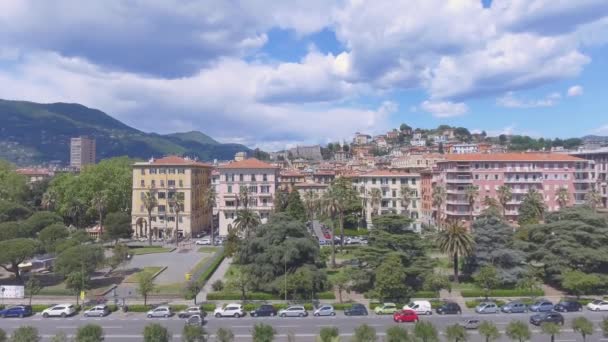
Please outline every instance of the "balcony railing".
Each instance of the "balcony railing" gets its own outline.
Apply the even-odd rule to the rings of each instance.
[[[447,180],[446,178],[446,183],[455,183],[460,184],[465,183],[469,184],[473,182],[473,179],[471,178],[448,178]]]
[[[543,181],[543,179],[539,177],[539,178],[534,179],[532,178],[524,179],[526,178],[518,178],[520,179],[512,178],[505,178],[504,182],[507,183],[542,183]]]

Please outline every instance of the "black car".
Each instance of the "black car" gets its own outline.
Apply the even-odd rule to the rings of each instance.
[[[556,312],[544,312],[546,313],[537,314],[530,317],[530,323],[534,325],[539,326],[543,323],[549,323],[549,322],[558,324],[563,325],[564,323],[564,319],[562,315],[560,313]]]
[[[457,303],[451,302],[446,302],[436,309],[437,314],[461,314],[462,312],[460,307]]]
[[[268,304],[263,304],[265,305],[262,305],[257,309],[250,312],[250,315],[253,317],[274,316],[278,315],[277,314],[277,311],[273,306]]]
[[[367,316],[368,312],[366,308],[363,304],[356,303],[354,304],[353,304],[351,308],[347,309],[344,310],[344,314],[347,316]]]
[[[570,312],[581,311],[583,310],[583,306],[579,303],[575,301],[562,301],[555,305],[554,308],[555,311],[564,312]]]

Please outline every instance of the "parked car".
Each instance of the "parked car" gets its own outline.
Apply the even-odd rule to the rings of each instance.
[[[84,313],[84,317],[104,317],[110,314],[110,310],[108,306],[106,305],[97,305],[88,310],[87,309]]]
[[[563,317],[560,313],[556,312],[545,312],[537,314],[531,316],[529,322],[534,325],[539,326],[543,323],[549,323],[549,322],[558,324],[563,325],[564,323],[564,319]]]
[[[439,306],[436,310],[437,314],[461,314],[462,312],[461,308],[460,307],[457,303],[451,302],[446,302]]]
[[[368,314],[367,308],[362,304],[357,303],[353,304],[352,304],[351,308],[347,309],[344,310],[344,314],[347,316],[367,316]]]
[[[245,312],[244,312],[241,304],[231,303],[223,306],[224,307],[216,308],[214,311],[214,315],[216,318],[227,317],[233,317],[237,318],[241,317],[245,315]]]
[[[604,311],[608,310],[608,301],[600,300],[592,300],[594,301],[588,303],[587,306],[588,309],[592,311]]]
[[[418,301],[413,301],[403,307],[403,310],[411,310],[415,311],[418,315],[432,315],[432,309],[431,304],[429,301],[425,300],[416,300]]]
[[[250,315],[253,317],[275,316],[277,315],[277,311],[274,307],[273,305],[268,304],[264,304],[257,308],[257,309],[250,312]]]
[[[537,301],[529,307],[529,310],[533,312],[548,312],[553,310],[553,303],[547,300],[543,299]]]
[[[314,309],[313,315],[317,317],[322,316],[335,316],[336,314],[333,306],[325,304],[326,305],[322,305],[315,310]]]
[[[216,237],[214,241],[215,246],[216,245],[220,245],[224,244],[225,240],[225,238],[223,237]]]
[[[480,324],[480,320],[476,318],[471,318],[467,319],[464,319],[456,323],[466,329],[478,329],[478,328]]]
[[[319,245],[322,246],[323,246],[328,244],[326,240],[324,239],[319,239]]]
[[[394,322],[400,323],[403,322],[418,322],[419,318],[417,314],[414,310],[408,310],[410,309],[406,310],[401,310],[394,313],[393,314],[393,318]]]
[[[198,315],[193,315],[189,317],[188,318],[185,323],[185,325],[187,325],[202,326],[204,323],[204,319],[202,316]]]
[[[148,318],[152,318],[161,317],[167,318],[173,315],[173,314],[169,306],[160,306],[148,311],[146,315]]]
[[[486,314],[497,313],[498,311],[498,307],[496,303],[492,302],[482,302],[475,308],[475,312],[481,314]]]
[[[583,310],[583,306],[578,302],[574,301],[561,301],[554,306],[554,311],[563,312],[568,312],[581,311]]]
[[[393,314],[398,311],[396,304],[392,303],[384,303],[384,304],[377,306],[374,310],[375,313],[379,315],[384,314]]]
[[[350,245],[354,245],[361,244],[361,239],[358,237],[349,237],[345,239],[345,244]]]
[[[16,306],[12,306],[0,311],[0,316],[1,318],[12,317],[17,317],[21,318],[30,316],[33,314],[31,305],[18,305]]]
[[[305,306],[295,305],[294,306],[290,306],[285,309],[279,311],[278,314],[281,317],[304,317],[308,316],[308,313],[304,307]]]
[[[198,240],[194,243],[197,245],[211,245],[211,239],[209,238],[204,238],[199,240]]]
[[[75,306],[72,304],[59,304],[46,309],[42,311],[42,315],[44,318],[53,317],[61,317],[63,318],[71,316],[75,314],[76,312]]]
[[[524,313],[528,311],[527,305],[519,301],[512,301],[505,304],[502,308],[501,306],[501,311],[505,313]]]
[[[189,307],[186,309],[181,311],[177,314],[179,318],[188,318],[195,315],[203,316],[204,318],[204,313],[201,311],[200,307],[198,307],[192,306],[194,307]]]

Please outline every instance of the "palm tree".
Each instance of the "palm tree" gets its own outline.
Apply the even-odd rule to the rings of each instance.
[[[308,215],[311,222],[314,220],[314,216],[316,209],[317,211],[318,203],[318,194],[311,190],[309,190],[304,193],[304,205]]]
[[[570,194],[567,188],[565,187],[560,187],[556,193],[556,200],[561,209],[565,208],[568,204],[570,200]]]
[[[156,197],[156,191],[150,188],[147,192],[144,193],[144,197],[142,199],[143,204],[148,214],[148,229],[147,233],[148,235],[149,245],[152,245],[152,212],[158,205],[158,201]]]
[[[542,195],[534,188],[530,188],[528,192],[524,196],[523,202],[525,202],[534,209],[540,220],[544,220],[545,206],[544,199]]]
[[[507,218],[506,217],[506,207],[508,202],[512,200],[513,196],[511,190],[511,188],[505,185],[501,185],[498,189],[497,191],[498,199],[499,202],[502,207],[503,213],[503,217]]]
[[[442,221],[441,211],[442,205],[446,196],[446,192],[444,187],[439,185],[434,187],[433,186],[432,197],[432,204],[436,209],[437,207],[437,224],[440,229],[441,226],[441,219]]]
[[[103,215],[107,208],[109,200],[109,190],[103,190],[94,194],[91,200],[91,204],[98,214],[99,218],[100,234],[103,233]]]
[[[56,206],[57,202],[57,192],[53,189],[49,189],[44,193],[42,197],[41,202],[42,207],[46,210],[54,210]]]
[[[382,194],[381,190],[377,188],[372,188],[370,194],[370,203],[372,207],[372,214],[371,216],[377,215],[379,212],[380,205],[382,200]]]
[[[332,268],[336,268],[335,255],[335,220],[336,216],[341,209],[342,204],[337,197],[333,194],[334,190],[330,188],[324,195],[322,199],[322,208],[325,213],[331,220],[332,233],[331,244],[332,249],[331,262]]]
[[[409,217],[409,206],[411,202],[413,194],[414,194],[414,190],[410,188],[407,184],[403,184],[400,189],[401,199],[402,206],[407,216]]]
[[[249,189],[247,186],[240,186],[238,200],[239,198],[239,202],[242,203],[243,207],[246,209],[248,209],[249,202],[250,198],[250,194]],[[238,201],[237,204],[238,206]]]
[[[215,188],[212,184],[208,184],[203,190],[202,203],[203,207],[207,209],[211,218],[211,230],[210,234],[211,238],[211,241],[213,244],[215,240],[214,233],[213,207],[216,205],[217,195]]]
[[[76,198],[72,198],[67,205],[66,211],[67,215],[71,221],[71,223],[78,227],[80,225],[82,217],[86,211],[86,207],[84,203],[80,199]]]
[[[439,342],[438,332],[434,325],[430,322],[426,321],[420,321],[415,324],[414,329],[414,336],[419,340],[423,342]]]
[[[247,238],[249,237],[252,230],[261,224],[261,219],[257,213],[249,209],[242,209],[237,212],[237,216],[234,222],[236,229]]]
[[[455,282],[459,281],[458,269],[459,263],[458,265],[459,256],[468,256],[472,254],[474,245],[474,241],[467,229],[458,222],[453,222],[444,230],[440,232],[437,238],[437,242],[440,250],[445,253],[453,257],[454,274]]]
[[[552,342],[556,341],[555,340],[555,336],[560,334],[561,331],[560,326],[555,323],[551,322],[546,322],[541,324],[541,332],[545,334],[550,335],[551,341]]]
[[[184,193],[180,192],[179,192],[174,195],[172,199],[169,200],[169,204],[174,212],[175,212],[175,234],[174,232],[176,246],[178,246],[179,238],[178,240],[179,218],[179,213],[184,210]]]
[[[494,198],[490,197],[485,197],[483,201],[483,205],[484,205],[486,210],[489,209],[495,211],[497,211],[499,216],[500,205],[498,201]]]
[[[506,327],[505,331],[507,336],[512,340],[522,342],[529,340],[531,336],[531,332],[529,326],[523,322],[518,320],[514,320],[509,323]]]
[[[467,340],[468,336],[467,332],[463,326],[459,324],[454,324],[447,327],[445,333],[446,337],[448,341],[459,342],[463,342]]]
[[[473,221],[473,217],[474,205],[479,195],[478,187],[475,185],[470,185],[466,187],[465,192],[465,196],[469,206],[470,210],[470,216],[471,222]]]
[[[479,330],[480,335],[484,336],[485,338],[485,342],[490,342],[496,340],[500,337],[500,333],[498,329],[494,323],[490,321],[483,321],[479,326],[478,330]]]
[[[577,317],[572,320],[572,327],[574,331],[580,333],[583,339],[583,341],[586,341],[586,337],[593,334],[594,328],[593,329],[593,324],[588,318],[584,317]]]
[[[594,188],[588,192],[587,193],[585,197],[586,203],[587,205],[595,211],[597,207],[601,205],[601,195],[598,190]]]

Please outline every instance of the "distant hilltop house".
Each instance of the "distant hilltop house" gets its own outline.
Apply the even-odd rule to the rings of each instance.
[[[354,137],[353,142],[356,145],[364,145],[370,143],[372,138],[370,135],[357,132]]]

